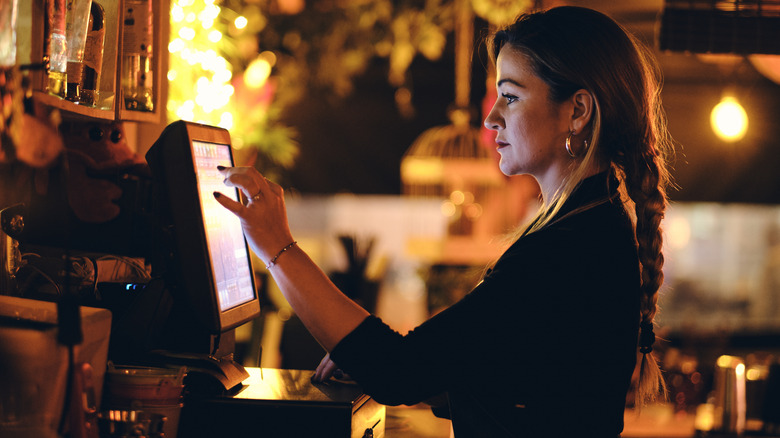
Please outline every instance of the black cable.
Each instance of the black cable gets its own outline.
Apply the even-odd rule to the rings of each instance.
[[[83,335],[81,327],[81,323],[78,294],[74,292],[71,286],[71,280],[72,264],[70,252],[70,245],[72,237],[71,232],[71,228],[70,211],[67,211],[67,202],[63,227],[65,235],[63,277],[64,284],[57,304],[58,316],[58,342],[63,345],[68,346],[80,344],[83,340]],[[68,190],[68,180],[69,168],[66,154],[62,154],[62,186],[67,199]]]
[[[75,376],[75,356],[74,351],[75,345],[83,343],[83,334],[81,326],[81,319],[78,295],[71,288],[71,278],[72,265],[70,252],[71,234],[71,227],[70,212],[67,207],[68,203],[66,203],[63,228],[65,234],[64,263],[63,270],[64,284],[57,303],[58,327],[58,343],[65,346],[68,350],[68,369],[66,375],[66,388],[62,414],[60,422],[60,432],[67,421],[74,390],[72,382]],[[61,157],[62,165],[62,185],[67,200],[69,167],[66,154],[62,153]]]
[[[74,345],[67,346],[68,354],[68,366],[66,374],[67,377],[66,382],[65,398],[58,428],[60,436],[64,436],[66,431],[66,425],[69,418],[69,412],[71,404],[71,394],[73,390],[73,378],[75,371],[75,358]]]

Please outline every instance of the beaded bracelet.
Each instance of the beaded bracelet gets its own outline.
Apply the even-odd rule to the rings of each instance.
[[[293,241],[293,242],[281,249],[271,260],[266,266],[266,269],[269,269],[275,265],[278,258],[285,252],[290,249],[297,244],[297,241]]]

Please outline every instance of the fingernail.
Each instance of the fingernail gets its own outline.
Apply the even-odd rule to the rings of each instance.
[[[223,195],[219,192],[215,192],[217,191],[213,192],[213,196],[216,198],[218,198],[222,196]]]
[[[222,165],[218,165],[217,168],[220,171],[227,169],[223,166]]]

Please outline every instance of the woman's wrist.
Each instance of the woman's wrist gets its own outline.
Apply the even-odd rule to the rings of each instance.
[[[276,265],[277,262],[279,258],[280,257],[286,252],[294,247],[297,243],[297,241],[293,241],[278,251],[270,260],[266,265],[266,269],[269,269]]]

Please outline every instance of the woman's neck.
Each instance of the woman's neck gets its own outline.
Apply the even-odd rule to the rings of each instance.
[[[571,163],[571,165],[564,168],[556,167],[551,167],[544,175],[533,175],[540,187],[544,205],[549,205],[560,193],[569,178],[577,168],[578,163]],[[583,175],[582,180],[607,170],[610,166],[604,163],[594,162],[588,166]]]

